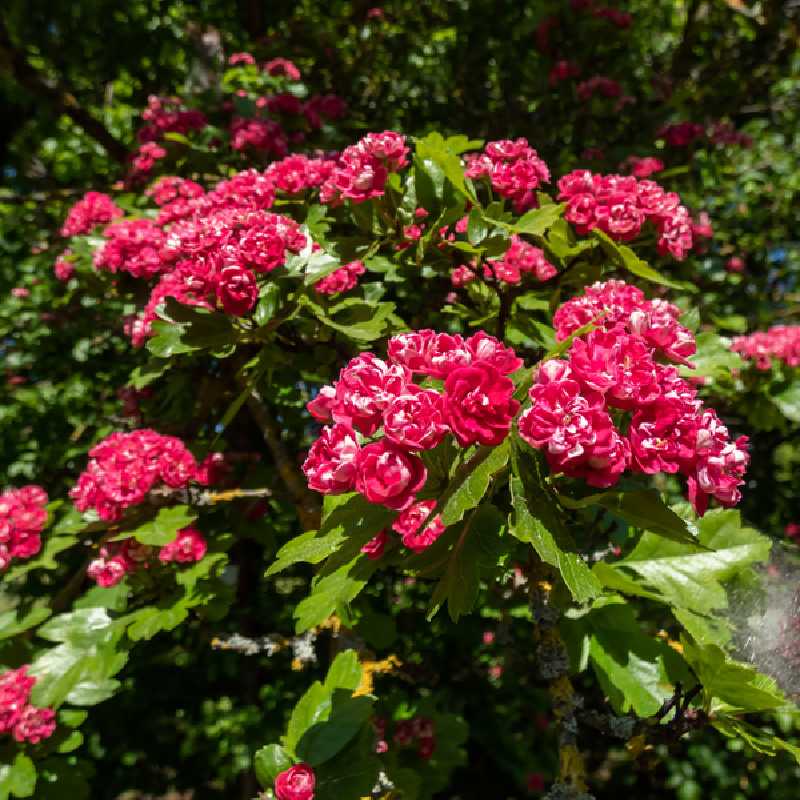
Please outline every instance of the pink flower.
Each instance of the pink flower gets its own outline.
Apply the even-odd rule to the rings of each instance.
[[[727,271],[737,273],[745,271],[745,262],[741,257],[737,256],[731,256],[726,262],[725,267]]]
[[[256,60],[249,52],[239,52],[237,53],[233,53],[228,59],[228,65],[235,66],[240,64],[247,65],[256,65]]]
[[[768,370],[772,367],[772,357],[790,367],[800,366],[800,326],[791,326],[777,325],[766,331],[756,332],[747,336],[736,337],[732,344],[732,349],[740,354],[744,359],[753,360],[757,369],[762,370]]]
[[[501,259],[488,260],[492,270],[485,269],[485,272],[493,272],[498,279],[513,284],[520,283],[522,273],[532,273],[538,281],[544,281],[555,276],[557,272],[556,268],[547,260],[542,250],[530,244],[515,234],[511,238],[511,243],[508,249]]]
[[[315,398],[307,403],[307,409],[312,416],[318,421],[324,423],[329,423],[333,422],[332,411],[336,396],[336,391],[335,386],[326,385],[321,388]]]
[[[39,708],[29,705],[23,710],[19,720],[14,727],[13,732],[14,739],[19,742],[29,742],[35,745],[42,740],[50,737],[56,729],[55,716],[54,710],[50,708]]]
[[[511,201],[517,214],[538,206],[536,191],[542,183],[550,182],[550,175],[548,167],[523,137],[516,140],[504,140],[489,142],[486,146],[483,154],[471,154],[466,157],[467,166],[466,175],[470,179],[489,178],[494,191]]]
[[[254,307],[258,298],[258,288],[254,273],[250,270],[237,265],[231,265],[223,268],[219,274],[216,287],[217,297],[226,313],[236,316],[242,316]]]
[[[200,561],[205,555],[207,551],[207,542],[202,533],[192,525],[179,531],[175,539],[161,548],[158,555],[159,560],[163,562],[193,563]]]
[[[459,288],[474,280],[477,277],[474,271],[467,266],[463,265],[455,267],[451,273],[451,282],[454,287]]]
[[[196,477],[197,462],[182,442],[175,437],[163,436],[149,429],[141,429],[126,433],[113,433],[89,450],[89,464],[69,493],[77,509],[83,512],[93,507],[104,521],[118,521],[125,509],[143,502],[151,490],[162,483],[172,489],[183,488]]]
[[[397,510],[403,510],[412,504],[415,496],[425,483],[427,476],[427,471],[421,459],[384,440],[366,445],[362,450],[359,458],[355,483],[356,489],[369,501]]]
[[[54,721],[55,715],[53,709],[33,707],[30,703],[31,692],[37,679],[27,674],[28,664],[17,669],[9,670],[0,675],[0,733],[11,733],[16,741],[21,742],[27,741],[34,744],[52,735],[56,727]]]
[[[436,501],[432,500],[416,502],[397,516],[391,528],[402,537],[403,544],[414,552],[421,552],[435,542],[444,531],[445,527],[440,515],[436,515],[430,523],[421,530],[422,526],[436,506]]]
[[[71,259],[72,253],[68,248],[61,253],[54,265],[54,274],[59,281],[66,282],[71,278],[75,271],[75,265]]]
[[[490,364],[504,375],[508,375],[520,369],[524,363],[522,359],[518,357],[511,347],[507,347],[497,339],[483,331],[478,331],[466,340],[466,346],[472,357],[472,363],[483,362]]]
[[[411,378],[410,372],[403,366],[395,364],[389,364],[371,353],[362,353],[347,364],[341,371],[336,387],[336,398],[331,410],[333,418],[336,422],[345,423],[354,427],[366,436],[372,435],[382,424],[384,411],[395,397],[403,393]]]
[[[786,536],[793,539],[800,538],[800,524],[796,523],[790,523],[785,526],[784,532]]]
[[[109,223],[114,219],[123,215],[123,211],[115,204],[110,196],[98,192],[90,191],[85,194],[82,199],[73,205],[69,211],[60,232],[62,236],[67,237],[90,233],[96,226]]]
[[[272,76],[284,76],[293,81],[299,81],[301,77],[300,71],[293,62],[287,59],[278,57],[266,62],[263,66],[263,70]]]
[[[411,383],[404,388],[403,393],[394,398],[384,411],[383,425],[386,438],[397,445],[409,450],[429,450],[439,445],[449,430],[444,418],[444,398],[440,393],[432,389],[423,389]]]
[[[308,481],[309,488],[324,494],[339,494],[351,491],[355,488],[356,471],[361,450],[354,431],[346,424],[335,424],[334,426],[324,428],[318,439],[314,442],[302,467]]]
[[[658,136],[664,139],[667,145],[671,147],[686,147],[705,134],[704,127],[700,124],[688,122],[680,122],[678,123],[671,123],[662,127],[658,132]]]
[[[643,157],[631,156],[626,160],[626,164],[630,167],[630,171],[633,176],[639,178],[648,178],[653,174],[662,171],[665,167],[664,162],[653,156]]]
[[[344,292],[354,288],[358,283],[358,277],[364,274],[366,270],[362,261],[356,260],[345,265],[341,268],[324,277],[314,285],[315,292],[322,294],[335,294]]]
[[[462,447],[477,443],[494,446],[501,443],[510,430],[511,422],[519,408],[519,402],[512,398],[514,386],[511,380],[503,375],[493,366],[483,361],[470,366],[458,368],[449,373],[445,383],[446,418],[454,435]]]
[[[0,494],[0,571],[6,569],[14,558],[28,558],[38,553],[41,547],[41,533],[47,522],[48,514],[46,508],[48,496],[40,486],[31,485],[18,489],[8,488]]]
[[[404,136],[390,131],[379,133],[370,133],[355,144],[345,149],[331,175],[322,186],[320,194],[321,202],[337,205],[347,198],[357,203],[383,195],[386,181],[390,172],[396,172],[407,164],[409,149],[406,145]]]
[[[442,379],[454,369],[470,364],[473,358],[463,338],[457,334],[436,333],[428,328],[392,337],[388,344],[388,356],[394,363],[403,365],[411,372],[418,372]]]
[[[379,560],[383,555],[389,537],[387,531],[382,529],[376,536],[369,540],[366,544],[362,546],[360,552],[364,553],[371,560]]]
[[[129,570],[126,561],[119,557],[106,558],[100,557],[91,561],[87,569],[87,575],[98,584],[101,588],[109,588],[114,586],[121,582]]]
[[[580,67],[573,62],[566,60],[558,60],[551,69],[548,78],[549,85],[554,86],[563,81],[576,77],[580,74]]]
[[[277,800],[313,800],[315,787],[315,775],[313,770],[308,764],[300,763],[282,772],[276,777],[274,787]]]
[[[288,141],[285,133],[280,124],[273,120],[253,119],[234,117],[230,125],[231,147],[236,150],[252,149],[265,152],[280,158],[286,156],[288,152]]]

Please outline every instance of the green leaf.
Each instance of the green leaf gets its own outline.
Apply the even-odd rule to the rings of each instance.
[[[617,243],[601,230],[595,228],[591,233],[593,237],[599,240],[603,248],[615,263],[633,274],[659,284],[684,291],[696,292],[697,288],[691,284],[670,279],[664,276],[639,258],[631,248],[626,245]]]
[[[187,505],[179,505],[160,509],[155,518],[128,533],[144,545],[163,546],[171,542],[176,538],[178,531],[190,525],[198,517]]]
[[[330,573],[316,579],[313,585],[311,594],[299,603],[294,610],[297,634],[301,633],[320,624],[332,614],[338,606],[348,603],[353,600],[364,587],[378,566],[377,562],[369,560],[363,554],[359,553],[350,560],[343,563]]]
[[[280,305],[281,293],[280,287],[277,283],[269,282],[262,287],[259,293],[259,298],[254,313],[254,321],[259,328],[270,322],[274,317]]]
[[[329,669],[324,685],[331,692],[335,689],[347,689],[352,692],[356,690],[361,683],[363,671],[356,650],[346,650],[337,655]]]
[[[134,612],[126,617],[129,624],[127,635],[132,641],[149,640],[159,632],[173,630],[188,618],[188,604],[182,599],[165,607],[147,606]]]
[[[277,776],[282,772],[290,768],[293,763],[289,753],[281,746],[277,744],[271,744],[257,750],[254,756],[254,767],[257,779],[263,788],[271,788]]]
[[[318,563],[334,553],[348,540],[357,540],[359,548],[391,522],[395,514],[384,507],[367,502],[360,493],[325,497],[323,521],[319,531],[309,531],[291,540],[280,549],[274,562],[266,572],[267,577],[275,574],[298,562]]]
[[[429,620],[446,599],[451,619],[455,622],[463,615],[471,611],[477,599],[480,586],[481,565],[495,567],[500,549],[500,539],[505,527],[505,520],[497,508],[490,504],[481,504],[468,518],[463,525],[447,560],[445,571],[434,590],[428,615]]]
[[[560,494],[559,501],[566,507],[572,509],[579,509],[594,505],[600,505],[633,525],[679,543],[696,544],[697,540],[685,520],[665,505],[657,491],[647,489],[621,492],[613,491],[593,494],[579,500],[575,500]]]
[[[726,737],[731,738],[741,739],[756,752],[771,756],[782,750],[788,752],[800,765],[800,747],[790,743],[775,735],[771,730],[757,727],[741,719],[727,714],[716,713],[711,721],[712,725]]]
[[[699,645],[682,636],[682,643],[685,657],[703,686],[706,702],[711,711],[737,711],[754,712],[778,708],[787,704],[787,700],[772,679],[760,673],[753,667],[733,660],[717,645]]]
[[[530,235],[541,236],[555,224],[557,220],[561,217],[566,204],[548,204],[536,209],[531,210],[526,213],[514,224],[508,225],[509,229],[518,234],[526,234]]]
[[[129,382],[135,389],[140,390],[151,384],[165,373],[171,365],[168,359],[151,358],[145,364],[137,366],[131,373]]]
[[[667,541],[656,535],[645,533],[633,551],[624,559],[613,564],[596,564],[595,573],[609,588],[650,598],[677,608],[687,609],[698,614],[708,614],[727,605],[727,596],[722,583],[755,563],[767,560],[770,549],[770,541],[753,530],[741,527],[739,513],[733,510],[717,509],[707,514],[698,524],[700,534],[696,544],[692,545]]]
[[[695,368],[681,367],[680,372],[684,377],[697,376],[707,376],[713,378],[730,375],[732,371],[739,370],[744,366],[740,355],[730,349],[730,344],[715,333],[710,331],[703,331],[696,336],[697,346],[697,353],[689,359]]]
[[[422,138],[416,140],[416,155],[422,159],[428,159],[435,163],[442,171],[445,176],[455,189],[475,202],[476,198],[466,182],[463,169],[459,155],[448,148],[448,144],[438,132],[433,132]]]
[[[125,624],[112,620],[104,608],[87,608],[54,617],[38,629],[37,634],[43,638],[61,643],[56,647],[45,650],[33,661],[30,672],[38,678],[32,694],[32,702],[39,706],[58,706],[65,700],[75,705],[92,705],[105,699],[118,688],[118,682],[111,679],[127,662],[127,653],[117,648]]]
[[[311,253],[306,262],[305,269],[304,283],[307,287],[316,283],[320,280],[338,269],[342,266],[339,260],[323,250],[319,250]]]
[[[45,538],[42,550],[36,556],[10,568],[3,576],[3,581],[12,582],[32,571],[40,569],[51,570],[57,569],[59,565],[55,557],[62,552],[77,544],[78,540],[74,535],[64,536],[53,535]]]
[[[36,770],[32,760],[26,755],[18,752],[12,764],[0,764],[0,800],[5,800],[11,795],[19,798],[32,797],[36,784]]]
[[[357,738],[352,742],[334,758],[328,761],[318,769],[314,800],[345,800],[345,798],[359,798],[368,797],[377,780],[382,767],[381,761],[371,752],[374,746],[374,733],[366,726]]]
[[[685,684],[692,681],[690,673],[679,655],[664,641],[647,636],[642,630],[631,606],[618,597],[616,601],[606,602],[579,619],[589,638],[589,659],[598,678],[616,713],[633,712],[642,717],[652,716],[674,692],[675,682],[679,680]]]
[[[771,398],[774,403],[780,410],[785,417],[795,423],[800,423],[800,378],[791,383],[788,388],[775,395]]]
[[[50,616],[52,612],[46,607],[39,606],[31,608],[25,613],[20,616],[20,609],[16,609],[0,613],[0,640],[12,637],[29,629],[38,625]]]
[[[330,696],[330,703],[325,712],[320,716],[307,728],[299,739],[295,748],[298,758],[314,767],[318,767],[341,751],[358,733],[369,719],[372,713],[373,699],[365,696],[353,697],[351,693],[342,689],[335,689]]]
[[[512,456],[512,474],[510,483],[513,511],[509,521],[510,532],[519,540],[530,543],[544,562],[556,568],[575,601],[582,604],[599,594],[601,585],[579,553],[559,513],[558,502],[545,480],[540,455],[529,448],[523,450],[515,438]]]
[[[483,446],[479,447],[471,458],[457,470],[453,478],[441,497],[436,510],[441,515],[443,523],[448,526],[460,521],[468,511],[478,505],[483,498],[494,476],[504,468],[508,462],[510,445],[508,436],[501,444],[495,447]]]
[[[395,304],[391,302],[372,303],[355,298],[348,298],[326,312],[322,306],[306,295],[300,295],[299,303],[308,307],[320,322],[354,339],[362,341],[372,341],[380,338],[401,324],[394,314]]]
[[[480,209],[476,207],[470,212],[468,220],[467,235],[468,240],[472,245],[477,246],[486,236],[488,232],[488,227],[485,221],[482,213]]]

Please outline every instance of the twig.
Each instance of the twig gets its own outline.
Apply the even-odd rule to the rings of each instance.
[[[321,510],[319,500],[308,488],[298,468],[283,443],[279,426],[257,388],[252,386],[246,402],[253,418],[261,431],[263,439],[271,454],[278,473],[288,492],[291,501],[296,505],[299,518],[304,529],[311,530],[319,526]],[[239,378],[240,383],[244,389],[243,379]]]

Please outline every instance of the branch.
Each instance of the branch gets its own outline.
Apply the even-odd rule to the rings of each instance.
[[[256,387],[251,387],[246,401],[253,418],[260,429],[264,440],[272,456],[273,461],[293,503],[296,505],[301,524],[306,531],[319,527],[321,508],[316,495],[309,490],[295,462],[288,452],[282,440],[280,428]],[[240,383],[243,387],[247,384],[240,379]]]
[[[548,682],[548,689],[558,730],[559,760],[559,776],[548,797],[558,797],[567,800],[594,800],[586,791],[586,769],[583,757],[577,745],[578,725],[577,713],[582,705],[582,698],[575,690],[569,677],[570,666],[568,653],[558,628],[559,613],[551,604],[552,574],[547,566],[540,562],[534,566],[529,575],[529,601],[535,628],[534,636],[537,647],[538,666],[541,677]]]
[[[103,124],[81,106],[76,98],[63,84],[49,79],[30,64],[24,51],[15,46],[1,18],[0,21],[0,53],[3,57],[4,65],[19,84],[34,94],[45,99],[60,113],[64,113],[88,135],[101,145],[114,160],[124,164],[128,156],[128,148],[111,134]]]

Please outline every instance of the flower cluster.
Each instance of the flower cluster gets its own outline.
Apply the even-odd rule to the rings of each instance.
[[[574,62],[562,59],[556,62],[551,69],[548,78],[549,85],[554,86],[566,80],[577,77],[580,73],[580,67]]]
[[[263,70],[268,74],[275,77],[280,76],[285,77],[291,81],[299,81],[301,78],[301,73],[295,64],[291,61],[282,57],[278,57],[266,62],[263,66]]]
[[[362,261],[357,260],[347,264],[318,281],[314,286],[316,292],[322,294],[336,294],[351,290],[358,284],[358,278],[366,272],[365,267]]]
[[[18,489],[8,489],[0,494],[0,571],[5,570],[13,558],[28,558],[38,553],[41,547],[41,532],[47,521],[48,514],[46,508],[48,498],[45,490],[35,484]]]
[[[72,251],[67,248],[58,257],[54,265],[54,272],[55,276],[59,281],[66,282],[71,278],[75,271],[75,266],[72,257]]]
[[[0,675],[0,733],[10,733],[16,741],[35,744],[51,736],[56,729],[55,712],[50,708],[38,708],[30,703],[31,692],[36,682],[36,678],[27,674],[28,665],[16,669],[10,670]]]
[[[159,434],[151,429],[141,429],[126,433],[113,433],[89,450],[89,464],[69,493],[77,509],[83,512],[93,507],[104,521],[118,521],[126,509],[142,503],[153,489],[165,487],[169,490],[184,489],[191,481],[199,482],[199,467],[193,455],[178,438]]]
[[[662,138],[669,147],[687,147],[697,140],[705,135],[705,130],[702,124],[685,121],[681,122],[671,123],[660,128],[657,134],[659,138]]]
[[[606,98],[617,98],[621,96],[622,92],[622,87],[617,81],[606,76],[600,75],[595,75],[588,79],[579,83],[576,88],[576,91],[579,99],[584,102],[589,100],[596,95],[600,95]]]
[[[358,203],[383,195],[388,175],[399,170],[407,165],[409,149],[406,145],[405,137],[395,132],[387,131],[381,133],[370,133],[353,145],[345,148],[330,175],[321,188],[320,199],[322,203],[340,204],[345,198]]]
[[[141,115],[147,124],[141,127],[136,136],[141,143],[156,142],[162,140],[166,133],[177,133],[185,135],[191,132],[204,129],[208,123],[204,114],[198,110],[186,108],[180,97],[161,97],[152,94],[148,99],[148,103]]]
[[[198,184],[171,177],[158,181],[150,191],[161,209],[156,222],[146,220],[124,221],[105,229],[110,239],[95,255],[95,264],[115,271],[121,269],[140,277],[161,276],[141,314],[128,325],[135,346],[140,346],[150,334],[160,306],[168,296],[183,304],[211,308],[218,305],[228,313],[240,316],[254,308],[258,295],[257,275],[268,273],[284,264],[287,252],[298,253],[308,244],[308,238],[293,219],[267,211],[274,201],[275,191],[272,178],[255,170],[246,170],[219,184],[206,194]]]
[[[417,744],[417,755],[424,760],[431,758],[436,749],[436,731],[434,721],[428,717],[418,716],[411,719],[402,720],[396,723],[394,731],[391,736],[392,741],[401,748],[406,748]],[[373,724],[377,738],[375,749],[377,753],[384,753],[388,751],[389,723],[385,718],[375,718]]]
[[[800,326],[793,326],[777,325],[766,331],[758,332],[749,335],[737,337],[733,340],[732,349],[746,359],[754,361],[757,369],[765,371],[771,369],[773,358],[791,367],[800,367]]]
[[[646,221],[653,223],[658,235],[658,250],[663,255],[669,254],[681,261],[693,246],[693,233],[691,216],[676,193],[668,192],[652,180],[638,180],[633,176],[595,174],[588,170],[576,170],[559,179],[559,199],[567,201],[565,218],[574,225],[581,236],[594,229],[599,229],[615,240],[626,242],[636,239]]]
[[[234,117],[230,125],[231,145],[234,150],[243,150],[250,149],[260,151],[281,158],[288,154],[288,140],[284,131],[280,124],[273,120],[267,119]]]
[[[523,274],[532,274],[537,281],[545,281],[557,275],[557,270],[546,258],[544,253],[541,249],[530,244],[515,234],[511,238],[511,243],[508,249],[500,259],[490,259],[484,267],[484,276],[512,284],[519,284]],[[455,286],[458,281],[462,281],[466,277],[462,271],[457,278],[450,276]]]
[[[166,266],[161,259],[161,250],[165,242],[164,230],[155,223],[147,219],[132,219],[113,223],[104,229],[105,243],[95,252],[93,261],[96,268],[114,273],[124,271],[137,278],[149,279],[164,271]]]
[[[154,548],[140,543],[133,537],[106,544],[100,548],[98,557],[92,560],[87,569],[87,575],[102,588],[108,588],[117,585],[125,576],[138,570],[149,568],[155,552]],[[158,551],[158,560],[164,563],[172,562],[181,563],[194,563],[201,560],[207,552],[207,542],[202,533],[192,526],[179,530],[173,541],[161,547]]]
[[[543,449],[551,469],[584,480],[591,486],[605,488],[615,484],[626,469],[646,474],[679,473],[687,477],[689,498],[699,514],[704,513],[711,495],[727,506],[737,504],[748,460],[746,436],[731,441],[728,431],[713,410],[705,408],[691,385],[680,377],[675,367],[656,360],[660,357],[684,362],[695,346],[691,333],[677,323],[678,309],[662,301],[647,301],[639,290],[616,280],[588,287],[585,294],[564,304],[553,317],[558,338],[563,339],[587,322],[595,321],[599,328],[573,340],[566,360],[550,360],[540,365],[536,382],[529,393],[532,404],[519,419],[519,434],[533,447]],[[615,424],[628,413],[625,436]]]
[[[665,166],[663,161],[658,158],[651,156],[642,157],[634,156],[629,156],[621,166],[627,169],[635,178],[645,179],[656,173],[664,170]]]
[[[335,385],[323,387],[309,406],[310,413],[321,422],[331,423],[313,444],[303,467],[310,489],[329,495],[357,490],[370,502],[407,513],[399,515],[393,526],[407,546],[419,551],[432,542],[443,529],[435,523],[419,533],[419,528],[435,506],[415,503],[416,496],[426,482],[427,470],[418,453],[438,446],[450,432],[463,448],[474,444],[497,445],[506,437],[519,406],[513,396],[514,385],[507,376],[523,364],[512,350],[481,330],[466,340],[460,336],[423,330],[392,337],[388,347],[389,361],[385,361],[370,353],[363,353],[344,366]],[[415,374],[444,380],[444,392],[422,386],[413,381]],[[386,539],[382,537],[372,545],[381,551]],[[380,429],[384,435],[374,439]]]
[[[93,191],[89,191],[76,203],[71,207],[61,228],[60,232],[63,237],[70,237],[90,233],[96,226],[109,223],[114,219],[123,215],[123,211],[115,204],[111,197],[103,193]]]
[[[336,165],[335,160],[320,158],[310,158],[304,155],[289,155],[282,160],[272,163],[265,171],[265,177],[273,183],[275,190],[291,195],[295,195],[307,190],[320,187],[331,175]]]
[[[466,156],[466,176],[471,179],[488,178],[492,187],[499,195],[512,201],[515,211],[521,213],[538,206],[536,191],[543,183],[550,182],[550,173],[548,167],[524,137],[513,140],[501,140],[489,142],[481,154],[471,154]]]
[[[293,766],[277,775],[274,785],[274,789],[276,800],[313,800],[316,782],[315,774],[311,766],[304,763],[300,763]]]

